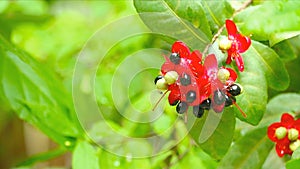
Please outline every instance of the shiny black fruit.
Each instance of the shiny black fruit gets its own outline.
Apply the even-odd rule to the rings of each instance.
[[[193,109],[193,113],[197,118],[201,118],[202,117],[204,113],[204,109],[199,106],[201,105],[197,106],[194,106]]]
[[[209,98],[205,100],[198,106],[204,109],[205,110],[209,110],[211,107],[211,99]]]
[[[232,96],[236,96],[242,93],[242,87],[238,84],[233,84],[227,87],[228,94],[229,92]]]
[[[182,114],[187,111],[188,107],[188,104],[184,102],[180,102],[178,105],[177,103],[176,110],[179,114]]]
[[[187,92],[186,96],[186,100],[187,102],[192,103],[196,98],[196,92],[191,90],[192,91]]]
[[[175,64],[179,64],[180,62],[180,57],[178,53],[172,53],[170,56],[170,58],[171,62]]]
[[[185,73],[184,73],[182,77],[180,79],[180,83],[184,86],[190,85],[191,83],[191,79],[190,75],[189,75]]]

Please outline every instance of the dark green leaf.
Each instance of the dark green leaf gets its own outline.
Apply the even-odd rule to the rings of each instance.
[[[300,159],[295,159],[288,161],[286,164],[286,169],[299,169],[300,163]]]
[[[300,34],[300,16],[299,18],[300,12],[300,1],[266,1],[259,5],[246,8],[246,9],[238,14],[235,18],[237,24],[241,23],[239,27],[243,33],[247,35],[252,34],[254,39],[261,41],[269,40],[271,45],[271,46],[283,40],[288,39],[292,37]],[[257,17],[262,16],[264,17]]]
[[[98,155],[96,150],[93,146],[86,142],[79,142],[75,148],[73,155],[72,166],[72,168],[77,169],[81,169],[85,168],[90,169],[98,169],[100,168],[99,163]]]
[[[299,92],[300,90],[300,84],[299,86],[300,78],[299,74],[300,70],[300,57],[297,57],[297,59],[291,61],[286,63],[286,67],[288,71],[291,81],[290,82],[289,89],[288,87],[287,91],[292,92]],[[300,53],[296,54],[299,56]],[[300,52],[300,50],[296,50]]]
[[[212,111],[206,112],[205,113],[204,117],[200,118],[202,119],[197,119],[195,123],[190,131],[190,133],[194,140],[200,145],[203,150],[214,158],[216,159],[220,159],[224,156],[231,144],[234,132],[235,124],[235,117],[232,108],[227,108],[222,114],[218,114]]]
[[[287,41],[283,41],[277,44],[272,47],[277,54],[279,55],[280,59],[284,61],[285,62],[287,62],[297,58],[297,56],[290,41],[286,40]]]
[[[246,53],[244,58],[245,68],[244,72],[239,73],[238,83],[243,87],[243,93],[235,98],[237,98],[236,102],[247,115],[247,118],[243,117],[240,111],[236,108],[234,108],[236,114],[238,118],[253,125],[257,125],[262,118],[264,112],[265,112],[267,101],[267,85],[265,77],[261,69],[261,65],[260,65],[258,60],[254,57],[255,53],[251,47],[250,50]]]
[[[32,124],[37,127],[50,137],[61,144],[64,145],[66,141],[74,141],[73,139],[69,140],[69,138],[78,136],[80,127],[76,122],[73,109],[72,108],[72,99],[65,91],[59,79],[55,77],[51,70],[34,60],[28,55],[12,46],[1,37],[0,40],[0,53],[1,57],[0,62],[0,67],[1,71],[0,78],[2,82],[0,89],[0,94],[1,100],[5,100],[8,105],[17,113],[19,117]]]
[[[135,9],[136,8],[145,24],[155,33],[161,34],[164,36],[168,36],[174,39],[180,40],[184,42],[193,49],[203,50],[210,41],[206,34],[209,34],[208,26],[207,25],[205,16],[203,14],[201,5],[197,2],[195,5],[191,2],[179,1],[164,1],[165,0],[150,1],[134,0]],[[177,5],[182,3],[184,5]],[[201,30],[198,29],[200,26]],[[204,24],[201,26],[202,22]],[[187,18],[188,20],[183,19]]]
[[[200,1],[193,0],[185,1],[178,1],[166,0],[166,2],[175,13],[180,17],[190,22],[195,27],[199,29],[210,39],[212,38],[212,33],[210,30],[210,28],[207,19],[206,19],[204,10]]]
[[[224,0],[218,1],[210,1],[204,0],[200,2],[204,5],[203,6],[205,11],[205,13],[208,19],[210,26],[214,33],[216,33],[218,29],[224,25],[226,19],[231,18],[234,12],[234,10],[228,2]]]
[[[268,84],[270,87],[276,90],[284,90],[288,87],[289,83],[289,76],[285,67],[283,63],[280,59],[278,55],[270,48],[258,42],[254,41],[252,41],[252,45],[247,53],[245,53],[245,57],[253,57],[257,60],[260,67],[265,74]],[[245,65],[245,67],[249,65],[254,63],[250,63],[247,65]]]
[[[237,141],[229,150],[226,155],[221,161],[219,166],[218,169],[230,169],[234,168],[239,169],[260,169],[262,166],[269,153],[269,151],[273,148],[273,144],[268,138],[266,133],[268,129],[264,128],[258,128],[248,133]]]

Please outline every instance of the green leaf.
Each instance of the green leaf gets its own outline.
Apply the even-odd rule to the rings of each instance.
[[[63,154],[67,151],[67,149],[63,147],[59,147],[59,148],[52,150],[51,150],[47,152],[35,155],[16,165],[19,167],[24,166],[29,166],[37,162],[46,161],[59,156]]]
[[[281,94],[275,97],[270,100],[267,106],[267,112],[271,114],[281,114],[285,112],[298,112],[300,109],[300,95],[295,93],[283,93],[285,94]]]
[[[293,152],[292,157],[292,159],[300,159],[300,148],[299,147]]]
[[[185,1],[179,1],[165,0],[166,4],[180,17],[190,22],[195,27],[199,29],[210,39],[212,38],[212,33],[209,26],[208,22],[206,18],[204,10],[200,1],[193,0]]]
[[[284,40],[292,38],[297,36],[300,35],[300,31],[288,31],[290,32],[276,33],[271,35],[270,42],[270,46],[272,46]],[[298,28],[298,29],[300,28],[300,24]]]
[[[288,161],[286,164],[286,169],[299,169],[300,163],[300,159],[295,159]]]
[[[0,62],[0,67],[1,71],[0,77],[2,84],[0,87],[0,100],[4,100],[18,115],[21,118],[37,127],[54,140],[63,145],[68,141],[73,142],[75,137],[79,136],[81,131],[80,126],[75,119],[74,111],[72,107],[72,101],[71,96],[66,93],[61,82],[53,73],[50,69],[34,60],[28,55],[20,50],[9,44],[4,38],[0,37],[0,53],[1,57]]]
[[[145,24],[155,33],[160,34],[164,36],[168,36],[174,39],[180,40],[184,42],[193,49],[203,50],[210,41],[208,36],[209,32],[206,20],[205,15],[203,15],[203,10],[200,4],[193,1],[163,1],[165,0],[150,1],[134,0],[134,5],[140,16]],[[200,26],[201,30],[197,28]]]
[[[229,150],[225,157],[222,159],[218,168],[219,169],[230,169],[234,168],[251,169],[260,169],[262,166],[265,160],[269,154],[269,151],[273,148],[273,144],[268,138],[266,133],[268,129],[264,128],[258,128],[248,133],[237,141],[233,145]]]
[[[300,96],[299,94],[291,93],[284,93],[286,94],[281,94],[271,99],[267,105],[267,109],[264,117],[260,124],[260,126],[268,126],[273,123],[275,122],[279,122],[281,118],[281,115],[286,112],[292,113],[293,112],[298,112],[300,109]]]
[[[75,148],[74,153],[73,151],[72,168],[77,169],[81,169],[85,168],[90,169],[98,169],[100,168],[99,164],[99,160],[98,155],[96,150],[93,146],[86,142],[79,142]]]
[[[231,144],[234,132],[235,124],[235,117],[233,111],[232,113],[232,108],[229,108],[224,110],[223,114],[218,114],[212,111],[206,112],[205,113],[204,117],[200,118],[202,119],[197,119],[190,131],[190,133],[192,137],[200,146],[203,150],[214,158],[216,159],[220,159],[224,156]]]
[[[299,18],[300,10],[300,1],[265,1],[264,3],[255,6],[249,7],[244,10],[238,14],[235,18],[239,27],[243,33],[247,35],[252,34],[252,38],[259,41],[264,41],[269,40],[271,45],[274,45],[279,42],[283,40],[288,39],[294,36],[299,35],[300,31],[299,32],[300,26],[300,16]],[[262,17],[256,17],[258,16],[264,16]]]
[[[205,13],[209,22],[210,26],[214,33],[216,33],[220,27],[222,27],[224,24],[226,19],[231,18],[234,12],[234,10],[228,2],[224,0],[218,1],[210,1],[204,0],[200,2],[204,5],[203,6],[205,11]]]
[[[187,152],[187,154],[183,157],[185,158],[179,159],[175,159],[178,160],[177,165],[171,168],[186,168],[188,165],[188,168],[193,169],[210,168],[215,168],[216,166],[216,161],[211,158],[207,157],[207,154],[206,154],[201,151],[198,151],[197,153],[197,149],[191,149],[191,150]]]
[[[290,41],[286,40],[287,41],[283,41],[279,43],[278,43],[272,47],[274,50],[279,56],[282,61],[287,62],[293,60],[297,58],[297,56]]]
[[[260,64],[258,63],[259,61],[252,55],[255,55],[254,51],[250,48],[250,50],[246,52],[244,57],[245,69],[243,73],[239,73],[238,83],[243,87],[243,93],[235,98],[238,100],[236,102],[247,115],[247,118],[243,117],[240,111],[236,107],[234,108],[236,116],[241,120],[256,126],[262,118],[265,111],[268,97],[267,92],[267,83]]]
[[[258,42],[252,40],[252,44],[250,48],[249,47],[249,52],[245,53],[245,57],[253,57],[258,60],[258,63],[255,63],[260,65],[260,68],[265,74],[269,87],[279,91],[284,90],[289,86],[290,79],[286,69],[283,63],[280,59],[278,55],[270,48]],[[246,65],[245,66],[245,67],[249,65],[250,64]]]
[[[272,149],[269,154],[262,167],[262,169],[271,169],[269,168],[276,169],[284,169],[285,167],[285,163],[283,158],[278,157],[277,153],[276,152],[275,148],[272,148]]]

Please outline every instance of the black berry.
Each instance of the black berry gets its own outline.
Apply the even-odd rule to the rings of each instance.
[[[225,94],[220,90],[216,90],[214,93],[214,98],[213,98],[215,103],[218,105],[220,105],[224,103],[226,99],[225,98]]]
[[[180,79],[180,83],[184,86],[190,85],[191,83],[191,78],[188,74],[184,73]]]
[[[180,57],[178,53],[172,53],[170,56],[170,58],[171,62],[175,64],[179,64],[180,62]]]
[[[201,118],[202,117],[204,113],[204,109],[199,106],[201,105],[197,106],[194,106],[193,109],[193,113],[197,118]]]
[[[176,110],[179,114],[182,114],[187,111],[188,107],[188,104],[184,102],[180,102],[178,105],[177,103]]]
[[[227,91],[233,96],[237,96],[237,95],[241,94],[242,90],[241,86],[237,84],[233,84],[227,87]]]
[[[196,92],[194,91],[189,91],[188,93],[187,91],[186,97],[186,101],[190,103],[192,103],[196,98]]]
[[[155,84],[158,83],[156,82],[164,77],[160,75],[156,77],[154,81]]]
[[[209,110],[211,107],[211,99],[209,98],[205,100],[198,106],[204,109],[205,110]]]
[[[233,96],[231,96],[225,95],[225,107],[231,106],[235,101],[236,103],[236,98]]]

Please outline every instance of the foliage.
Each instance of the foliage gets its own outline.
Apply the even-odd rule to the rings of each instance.
[[[299,24],[300,4],[296,1],[260,1],[242,6],[247,2],[233,1],[207,1],[203,0],[175,1],[167,0],[147,1],[136,0],[132,1],[29,1],[0,1],[0,34],[0,92],[1,112],[8,113],[12,111],[21,119],[37,128],[58,144],[57,148],[20,161],[17,167],[30,167],[36,163],[54,158],[68,151],[72,152],[72,168],[173,168],[241,168],[268,168],[274,160],[290,169],[299,167],[299,147],[286,162],[275,156],[274,145],[267,137],[266,130],[270,124],[279,120],[282,113],[287,112],[299,117],[300,104],[299,85],[300,81],[298,73],[300,48],[299,41]],[[218,40],[213,38],[222,28],[226,19],[231,19],[236,22],[238,28],[243,35],[251,36],[252,44],[248,50],[242,54],[245,64],[245,71],[238,73],[238,83],[244,87],[244,93],[237,97],[237,103],[247,116],[242,116],[238,108],[234,106],[225,109],[222,113],[217,115],[207,111],[200,120],[189,115],[187,124],[164,99],[159,103],[156,110],[152,111],[153,106],[162,94],[154,90],[153,80],[157,75],[165,57],[170,54],[171,45],[177,40],[183,41],[193,50],[207,51],[215,54],[219,61],[224,61],[227,56],[218,49]],[[211,137],[203,140],[203,132],[211,132]],[[220,32],[219,37],[227,36],[226,30]],[[238,70],[234,62],[230,67]]]

